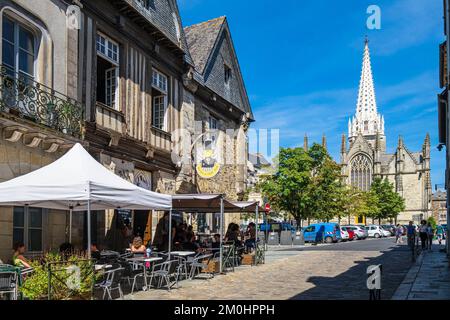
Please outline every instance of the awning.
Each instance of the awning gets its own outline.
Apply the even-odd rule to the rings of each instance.
[[[182,194],[172,196],[172,204],[173,210],[179,211],[183,211],[191,213],[211,213],[220,212],[221,199],[224,198],[224,212],[228,213],[237,212],[254,212],[259,205],[258,201],[239,202],[227,200],[222,194]]]
[[[0,184],[0,206],[28,206],[53,209],[80,211],[88,210],[88,201],[92,210],[120,209],[143,210],[170,210],[172,205],[172,196],[161,194],[141,188],[115,174],[96,161],[80,144],[77,144],[63,156],[54,162],[44,167],[30,173]]]

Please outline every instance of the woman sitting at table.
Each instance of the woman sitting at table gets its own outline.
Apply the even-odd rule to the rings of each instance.
[[[24,243],[16,243],[13,247],[14,252],[12,260],[14,265],[17,267],[26,268],[31,268],[31,266],[28,260],[23,256],[26,250]]]
[[[254,249],[256,245],[256,227],[255,223],[251,222],[248,226],[245,236],[249,238],[245,241],[245,248],[247,253],[252,251],[252,249]]]
[[[146,248],[143,244],[143,241],[141,237],[135,237],[133,240],[133,242],[130,247],[132,253],[141,253],[145,254],[146,250]]]
[[[225,241],[228,242],[233,242],[235,246],[236,247],[240,247],[242,244],[240,238],[239,240],[240,234],[240,230],[239,225],[238,225],[234,223],[230,223],[228,230],[225,237]]]

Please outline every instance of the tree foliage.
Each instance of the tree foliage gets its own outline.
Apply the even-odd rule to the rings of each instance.
[[[281,149],[277,158],[278,166],[278,171],[264,178],[260,185],[261,190],[274,209],[291,214],[300,224],[302,220],[313,220],[328,221],[335,218],[347,217],[350,223],[350,217],[368,217],[380,221],[386,219],[395,219],[405,207],[404,199],[395,192],[393,185],[386,180],[375,179],[369,192],[364,192],[344,184],[341,177],[341,168],[330,156],[325,148],[315,143],[307,152],[301,148],[293,148]]]

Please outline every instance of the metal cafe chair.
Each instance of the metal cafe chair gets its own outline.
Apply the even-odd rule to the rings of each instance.
[[[17,300],[18,298],[18,276],[17,272],[13,271],[0,271],[0,296],[3,296],[5,294],[9,294],[11,300]]]
[[[178,278],[179,274],[177,269],[178,265],[178,260],[170,260],[153,266],[150,276],[149,287],[153,284],[154,278],[158,283],[157,288],[161,288],[164,282],[165,282],[167,290],[170,291],[172,286],[172,282],[171,280],[173,277],[178,288]]]
[[[109,300],[113,300],[112,299],[111,291],[117,290],[119,293],[121,300],[124,297],[123,292],[121,286],[122,275],[124,270],[123,268],[117,268],[119,269],[110,270],[106,271],[104,275],[105,276],[104,280],[97,284],[95,284],[94,288],[98,288],[103,290],[103,295],[102,299],[104,300],[107,294]]]
[[[213,258],[213,254],[207,254],[205,255],[201,255],[194,258],[190,264],[190,268],[191,266],[190,272],[189,279],[192,280],[195,278],[195,274],[201,270],[206,269],[208,266],[209,261]]]

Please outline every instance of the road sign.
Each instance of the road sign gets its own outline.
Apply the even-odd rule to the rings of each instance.
[[[271,207],[269,203],[266,203],[265,205],[265,209],[266,213],[270,213],[271,209]]]

